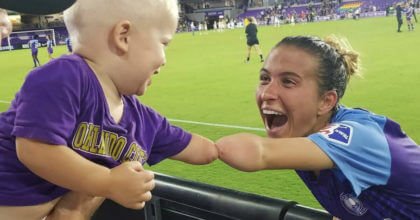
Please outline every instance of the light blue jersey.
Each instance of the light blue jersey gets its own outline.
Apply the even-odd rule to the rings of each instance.
[[[47,43],[47,52],[50,54],[54,53],[53,52],[53,41],[52,40],[48,40]]]
[[[411,6],[409,6],[409,7],[404,10],[404,11],[406,14],[406,18],[407,20],[411,20],[413,16],[413,15],[415,12],[413,7]]]
[[[28,44],[28,45],[31,50],[32,54],[37,54],[38,50],[39,42],[37,39],[33,39],[29,41]]]
[[[52,48],[53,46],[53,41],[52,40],[48,40],[47,43],[47,48]]]
[[[330,125],[318,132],[307,137],[323,150],[335,164],[335,169],[323,170],[316,177],[312,171],[296,171],[323,207],[333,215],[343,220],[361,219],[365,220],[372,219],[420,219],[420,147],[402,131],[398,124],[386,117],[374,114],[364,110],[341,107],[331,120]]]

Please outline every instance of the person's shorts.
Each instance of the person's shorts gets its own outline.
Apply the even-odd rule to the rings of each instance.
[[[38,50],[34,51],[32,51],[32,55],[34,56],[38,55]]]
[[[53,48],[47,48],[48,53],[51,54],[53,53]]]
[[[259,45],[259,40],[257,39],[250,39],[248,40],[247,41],[247,45],[250,46]]]

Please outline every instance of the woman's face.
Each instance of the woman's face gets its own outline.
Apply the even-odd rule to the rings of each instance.
[[[319,117],[320,107],[322,100],[319,95],[317,77],[318,65],[318,61],[314,56],[295,46],[283,45],[274,49],[269,55],[260,72],[260,82],[256,94],[257,104],[267,132],[268,136],[274,138],[297,137],[303,137],[315,132],[319,129],[320,123]]]

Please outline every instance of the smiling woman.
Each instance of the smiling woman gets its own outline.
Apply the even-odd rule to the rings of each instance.
[[[255,97],[269,138],[244,133],[223,137],[216,142],[221,160],[233,167],[245,171],[252,171],[268,169],[294,169],[324,208],[333,215],[341,219],[420,219],[420,188],[415,186],[420,185],[420,147],[405,134],[397,123],[386,117],[358,108],[349,108],[339,104],[351,76],[358,73],[358,54],[352,50],[347,41],[332,37],[322,40],[316,37],[298,36],[285,38],[272,49],[260,72],[260,83]]]
[[[197,134],[191,133],[169,123],[165,117],[139,101],[135,95],[143,95],[150,83],[151,77],[166,63],[165,48],[171,40],[175,32],[178,19],[177,0],[129,0],[107,1],[105,5],[103,0],[78,0],[74,5],[64,12],[64,19],[74,46],[74,53],[57,58],[42,66],[34,69],[25,77],[24,83],[12,102],[9,109],[0,114],[0,190],[0,219],[50,219],[87,219],[102,201],[104,197],[109,198],[127,208],[141,209],[151,197],[151,191],[154,187],[154,174],[142,168],[144,163],[152,165],[168,158],[192,164],[208,164],[219,156],[214,142]],[[63,212],[67,215],[58,218]],[[80,218],[80,212],[86,217]]]

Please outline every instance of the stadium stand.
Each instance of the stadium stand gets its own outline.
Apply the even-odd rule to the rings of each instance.
[[[277,4],[274,0],[261,1],[237,0],[211,0],[213,1],[180,0],[180,19],[178,28],[178,32],[190,31],[190,25],[193,21],[197,27],[199,23],[206,25],[206,29],[212,29],[215,21],[224,20],[225,23],[233,22],[235,27],[243,27],[243,22],[245,18],[251,16],[257,19],[259,24],[270,25],[274,24],[276,19],[281,24],[330,20],[343,19],[352,17],[352,13],[358,8],[360,12],[360,17],[384,16],[393,12],[388,8],[403,0],[284,0],[281,4]],[[63,44],[67,34],[62,20],[56,18],[48,20],[48,16],[43,18],[35,19],[30,16],[26,15],[22,17],[22,23],[14,25],[14,31],[24,31],[40,29],[53,29],[56,33],[55,40],[58,45]],[[0,50],[9,50],[8,43],[9,40],[14,49],[25,48],[24,37],[20,39],[4,39],[3,38]],[[44,21],[39,23],[28,23],[24,21]],[[42,36],[40,41],[43,42]]]
[[[361,13],[361,17],[386,16],[385,11],[396,3],[402,0],[346,0],[344,1],[338,0],[286,0],[282,4],[269,7],[248,8],[237,16],[237,19],[242,20],[247,17],[252,16],[258,19],[260,24],[272,24],[269,22],[265,22],[273,16],[276,16],[282,20],[282,23],[288,23],[291,16],[294,16],[295,22],[306,21],[313,21],[332,20],[340,18],[350,18],[352,13],[358,9]],[[309,19],[310,16],[314,16],[313,20]]]

